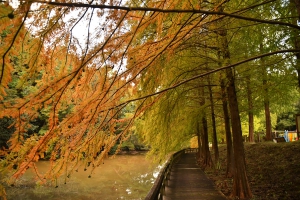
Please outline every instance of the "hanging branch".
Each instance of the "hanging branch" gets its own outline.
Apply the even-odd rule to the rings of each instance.
[[[32,3],[28,4],[27,10],[23,19],[22,22],[18,28],[18,29],[15,34],[10,45],[3,55],[2,58],[2,63],[0,78],[0,87],[4,87],[2,85],[2,81],[4,77],[5,63],[5,58],[13,46],[15,42],[17,37],[21,30],[28,16],[30,9],[31,4]]]
[[[249,58],[239,62],[229,65],[212,70],[198,75],[192,77],[188,79],[184,80],[169,87],[161,90],[157,92],[140,97],[139,98],[131,99],[120,104],[115,107],[118,107],[128,103],[140,100],[163,93],[169,90],[174,89],[193,80],[200,78],[219,71],[230,68],[238,66],[244,63],[245,63],[258,59],[269,56],[277,54],[286,53],[300,52],[300,50],[298,49],[289,49],[285,50],[281,50],[263,54]]]
[[[238,15],[224,12],[213,11],[203,10],[201,9],[197,10],[191,9],[193,10],[185,9],[162,9],[158,8],[140,7],[128,7],[124,6],[102,5],[95,5],[79,3],[64,3],[56,2],[38,1],[33,0],[28,2],[36,3],[40,3],[57,6],[74,7],[78,7],[80,8],[84,7],[93,8],[106,9],[119,10],[123,10],[128,12],[133,11],[148,11],[164,13],[184,13],[201,14],[214,15],[225,16],[244,20],[249,21],[258,22],[268,24],[272,24],[286,26],[298,29],[300,30],[300,27],[296,25],[284,22],[282,22],[271,20],[266,20],[248,17]]]

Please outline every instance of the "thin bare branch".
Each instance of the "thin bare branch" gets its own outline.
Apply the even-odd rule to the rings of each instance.
[[[2,58],[2,65],[0,77],[0,87],[2,87],[2,81],[4,76],[5,62],[5,58],[6,56],[13,46],[15,42],[17,37],[21,30],[28,16],[30,8],[29,10],[29,8],[31,4],[29,4],[29,6],[26,12],[23,20],[15,34],[12,41],[10,45],[3,55]]]
[[[245,20],[250,21],[259,22],[267,24],[272,24],[286,26],[298,29],[300,30],[300,27],[296,25],[284,22],[281,22],[273,20],[267,20],[248,17],[243,16],[224,12],[211,11],[199,9],[200,10],[193,10],[195,9],[190,10],[186,9],[162,9],[158,8],[140,7],[128,7],[124,6],[102,5],[94,5],[79,3],[67,3],[53,2],[41,1],[37,1],[33,0],[35,1],[30,1],[28,2],[41,3],[57,6],[76,7],[83,8],[81,7],[95,8],[104,9],[123,10],[128,12],[133,11],[148,11],[164,13],[185,13],[200,14],[215,15],[224,16]]]

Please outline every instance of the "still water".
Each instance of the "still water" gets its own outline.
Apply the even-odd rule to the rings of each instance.
[[[91,178],[87,178],[90,174],[89,170],[85,171],[80,168],[78,172],[74,172],[68,180],[67,184],[64,184],[64,180],[59,180],[57,189],[53,186],[41,185],[36,182],[34,173],[29,169],[18,182],[16,186],[7,188],[7,196],[8,200],[36,200],[40,199],[47,200],[116,200],[120,199],[129,200],[135,200],[144,199],[153,184],[161,166],[154,165],[151,161],[146,159],[144,155],[119,155],[114,158],[105,160],[104,164],[96,168]],[[48,168],[49,162],[47,161],[42,161],[38,163],[38,171],[44,171]]]

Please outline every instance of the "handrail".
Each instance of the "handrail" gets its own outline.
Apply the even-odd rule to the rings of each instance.
[[[164,167],[160,172],[157,178],[145,199],[146,200],[161,200],[164,193],[165,188],[167,180],[168,180],[171,169],[174,162],[182,153],[186,153],[197,152],[198,150],[199,149],[189,148],[188,149],[184,149],[177,152],[170,156]]]

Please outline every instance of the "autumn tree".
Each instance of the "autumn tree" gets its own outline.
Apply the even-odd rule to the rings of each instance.
[[[228,34],[232,28],[226,23],[233,21],[245,21],[283,27],[299,31],[299,27],[289,22],[249,15],[249,11],[256,10],[265,4],[272,4],[274,1],[250,2],[241,5],[236,2],[218,1],[211,2],[203,1],[126,2],[118,1],[103,2],[85,1],[78,3],[70,1],[61,2],[21,1],[19,6],[11,13],[11,8],[1,18],[1,27],[12,27],[4,41],[6,48],[1,48],[0,85],[1,89],[1,117],[6,116],[14,118],[16,130],[10,140],[9,153],[1,164],[4,169],[12,171],[12,177],[7,177],[11,183],[18,178],[30,167],[35,168],[35,162],[44,156],[45,152],[51,152],[51,169],[43,176],[54,181],[63,174],[67,182],[70,174],[82,165],[91,172],[100,164],[117,141],[126,140],[131,132],[131,127],[136,119],[149,130],[142,136],[153,145],[151,151],[162,157],[172,151],[185,147],[185,141],[197,134],[197,124],[202,123],[203,144],[207,145],[207,119],[205,113],[210,113],[210,109],[203,100],[209,96],[204,94],[208,89],[204,87],[207,74],[216,74],[220,75],[225,88],[230,110],[235,164],[232,197],[247,198],[251,196],[246,177],[240,117],[236,87],[235,67],[246,63],[277,54],[299,52],[299,49],[282,48],[269,50],[262,54],[258,52],[252,53],[242,58],[231,54],[230,38]],[[20,89],[29,84],[35,84],[36,90],[27,94],[26,98],[18,97],[12,101],[4,101],[14,68],[10,60],[24,43],[24,59],[20,61],[21,66],[27,65],[26,73],[20,75]],[[28,138],[24,138],[25,129],[31,121],[37,118],[42,110],[48,110],[47,129],[41,136],[34,133]],[[134,103],[133,113],[120,120],[119,115],[126,109]],[[29,36],[35,38],[27,45]],[[212,53],[205,55],[205,50],[210,49]],[[158,134],[153,139],[154,127]],[[206,66],[207,60],[208,56],[210,63]],[[203,92],[197,94],[202,87]],[[116,135],[116,127],[120,128]]]

